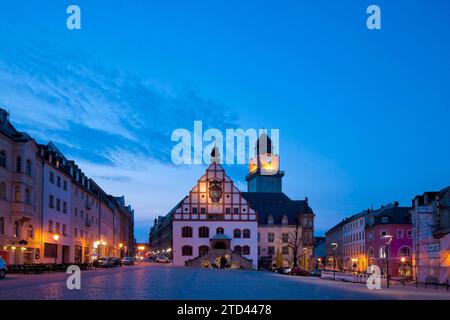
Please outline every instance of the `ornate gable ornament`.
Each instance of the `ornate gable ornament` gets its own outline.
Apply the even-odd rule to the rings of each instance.
[[[210,197],[212,202],[216,203],[219,202],[222,196],[222,189],[221,182],[217,180],[214,180],[210,182],[209,191],[209,197]]]

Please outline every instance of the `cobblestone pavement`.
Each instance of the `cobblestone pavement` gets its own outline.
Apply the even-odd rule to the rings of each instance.
[[[319,278],[290,276],[267,272],[201,269],[187,268],[151,263],[145,263],[135,266],[110,269],[100,269],[81,272],[81,290],[69,290],[66,285],[68,274],[30,275],[8,275],[6,279],[0,281],[0,299],[93,299],[97,300],[108,299],[228,299],[232,300],[263,299],[291,300],[304,299],[324,300],[333,299],[359,299],[363,300],[372,299],[441,299],[450,300],[450,292],[442,290],[394,287],[388,289],[374,290],[369,290],[365,285],[324,280]]]

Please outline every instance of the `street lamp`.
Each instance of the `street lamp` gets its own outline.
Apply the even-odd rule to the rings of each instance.
[[[330,244],[332,246],[333,254],[333,280],[335,280],[336,268],[336,251],[338,247],[338,243],[334,242]]]
[[[59,234],[58,235],[57,233],[53,235],[53,240],[54,238],[56,248],[55,253],[55,264],[57,264],[57,259],[58,245],[58,241],[60,237]]]
[[[381,238],[386,240],[386,250],[385,254],[386,264],[386,272],[387,288],[389,288],[389,247],[391,242],[393,238],[393,236],[391,235],[386,234],[386,235],[381,236]]]
[[[119,243],[119,245],[118,245],[120,249],[120,258],[123,258],[123,243]]]

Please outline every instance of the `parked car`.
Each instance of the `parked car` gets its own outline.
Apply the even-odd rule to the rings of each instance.
[[[111,263],[113,267],[120,266],[118,267],[122,266],[122,262],[120,258],[115,257],[111,257],[110,260]]]
[[[0,257],[0,279],[6,278],[5,277],[8,271],[8,269],[5,261]]]
[[[321,277],[322,270],[320,269],[315,269],[310,271],[309,270],[309,275],[315,277]]]
[[[162,263],[169,263],[170,261],[171,260],[167,257],[163,256],[158,256],[157,258],[156,256],[155,262]]]
[[[277,269],[277,272],[281,274],[290,274],[292,268],[288,267],[281,267]]]
[[[291,269],[290,273],[291,275],[302,276],[308,276],[308,271],[307,271],[304,269],[299,267],[295,267]]]
[[[135,259],[132,257],[124,257],[121,261],[123,265],[129,265],[133,266],[134,264]]]
[[[113,267],[113,265],[110,259],[106,258],[107,257],[103,257],[98,259],[96,264],[98,268],[109,268]]]

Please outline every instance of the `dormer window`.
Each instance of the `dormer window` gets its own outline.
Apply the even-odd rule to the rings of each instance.
[[[282,219],[282,223],[283,225],[287,225],[288,223],[288,218],[286,214],[284,215],[283,215]]]
[[[382,217],[381,222],[384,223],[388,223],[389,221],[389,217],[385,216],[386,217]]]
[[[272,215],[268,215],[267,222],[267,224],[272,225],[274,224],[274,220]]]

